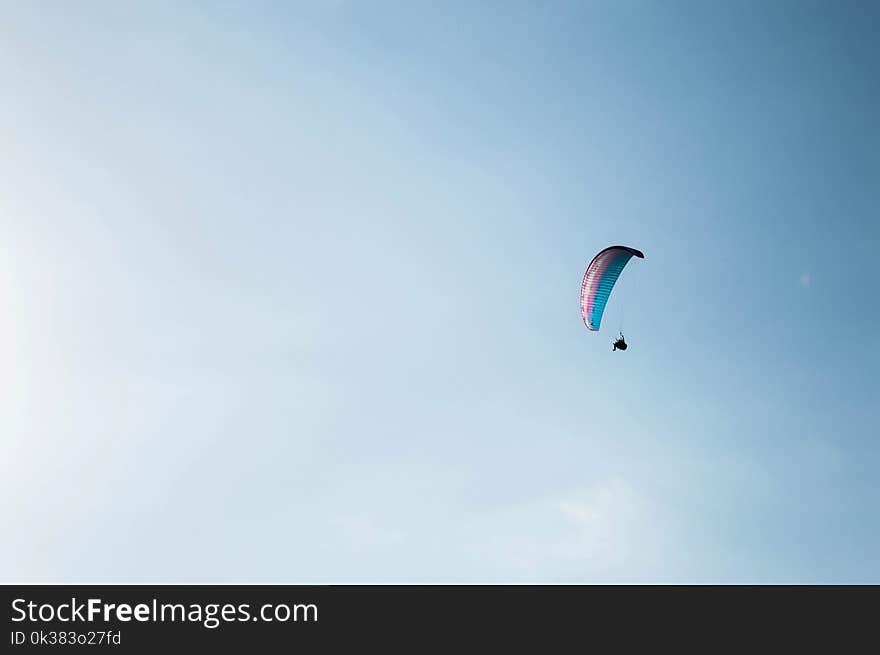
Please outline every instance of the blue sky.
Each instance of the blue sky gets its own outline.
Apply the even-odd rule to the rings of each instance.
[[[880,582],[878,275],[874,252],[878,243],[880,10],[870,2],[313,2],[0,3],[0,304],[0,486],[3,492],[0,579],[29,582]],[[623,273],[598,335],[583,328],[577,305],[581,275],[594,252],[618,242],[645,251]],[[612,354],[609,341],[622,325],[631,348]]]

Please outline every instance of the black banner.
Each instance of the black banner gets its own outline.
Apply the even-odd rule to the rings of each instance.
[[[843,642],[868,645],[877,643],[875,626],[880,608],[880,586],[867,586],[357,586],[220,585],[216,586],[55,585],[1,587],[6,621],[5,652],[70,649],[115,652],[147,652],[219,649],[352,647],[417,651],[437,646],[466,651],[478,643],[491,647],[531,645],[541,651],[572,645],[656,646],[692,645],[710,647],[735,644],[751,648],[799,643],[815,646],[823,641],[838,649]]]

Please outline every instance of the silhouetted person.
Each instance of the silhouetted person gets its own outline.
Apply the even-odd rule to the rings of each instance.
[[[612,347],[613,345],[613,351],[616,351],[618,349],[622,350],[626,350],[628,346],[625,341],[624,336],[621,331],[619,338],[613,342]]]

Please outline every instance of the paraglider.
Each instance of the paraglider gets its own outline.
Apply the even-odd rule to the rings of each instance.
[[[633,248],[622,246],[611,246],[597,253],[588,266],[583,278],[580,295],[580,305],[582,317],[585,325],[591,331],[599,331],[601,322],[610,294],[622,271],[633,256],[644,259],[643,253]],[[619,338],[612,343],[612,350],[626,350],[627,345],[621,331]]]

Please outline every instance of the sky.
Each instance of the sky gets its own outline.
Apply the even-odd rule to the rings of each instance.
[[[880,583],[880,366],[877,246],[880,241],[880,7],[874,2],[520,1],[85,2],[0,0],[0,580],[7,582],[528,583]],[[577,308],[581,277],[594,253],[616,243],[644,251],[624,269],[598,333],[586,331]],[[612,353],[610,342],[622,328],[631,347]]]

